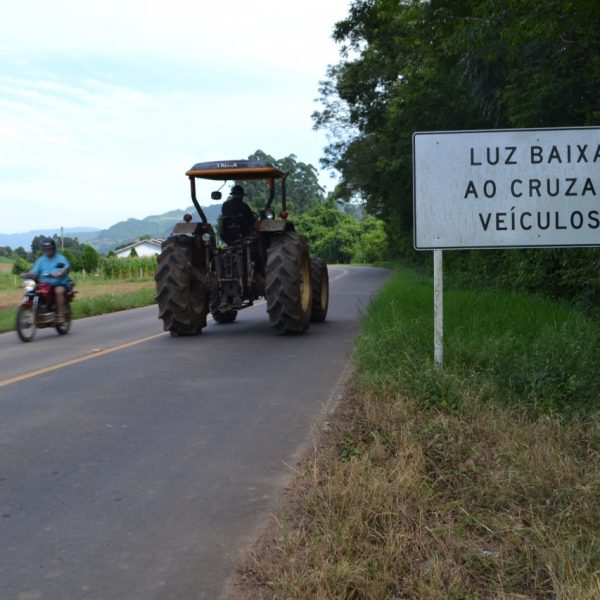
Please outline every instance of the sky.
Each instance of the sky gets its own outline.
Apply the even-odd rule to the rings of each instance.
[[[212,0],[21,0],[4,4],[0,24],[0,233],[18,233],[38,229],[82,226],[104,228],[127,218],[141,218],[191,206],[189,182],[184,172],[197,162],[246,158],[258,148],[278,159],[294,153],[298,160],[319,167],[319,161],[327,144],[326,131],[313,131],[311,114],[320,107],[317,102],[319,81],[325,79],[327,65],[339,62],[339,48],[330,37],[335,23],[347,16],[350,0]],[[215,184],[207,182],[197,188],[200,204],[211,204],[210,193]],[[320,171],[320,183],[330,191],[336,183],[329,172]]]

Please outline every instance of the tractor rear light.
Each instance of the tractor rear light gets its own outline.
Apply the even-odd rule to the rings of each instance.
[[[284,210],[280,212],[280,217],[285,220],[288,216],[288,211]]]
[[[192,218],[192,215],[188,213],[187,213],[183,215],[183,220],[187,223],[191,222]]]

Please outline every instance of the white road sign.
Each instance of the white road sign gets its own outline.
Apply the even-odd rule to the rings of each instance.
[[[489,248],[600,246],[600,127],[581,128],[527,129],[414,133],[413,140],[414,245],[416,249]]]

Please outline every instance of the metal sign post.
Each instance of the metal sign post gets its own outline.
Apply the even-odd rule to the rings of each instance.
[[[443,252],[440,250],[434,250],[434,361],[436,369],[441,369],[443,364],[443,260]]]

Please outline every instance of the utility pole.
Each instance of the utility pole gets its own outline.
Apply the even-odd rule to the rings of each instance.
[[[63,228],[61,225],[61,252],[64,252],[64,241]]]

